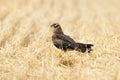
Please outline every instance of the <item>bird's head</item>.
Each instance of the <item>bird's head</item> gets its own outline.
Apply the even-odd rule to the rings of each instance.
[[[63,34],[63,32],[59,23],[53,23],[51,26],[52,29],[53,27],[53,32],[57,34]]]
[[[61,26],[57,23],[53,23],[51,26],[51,27],[56,28],[60,27]]]

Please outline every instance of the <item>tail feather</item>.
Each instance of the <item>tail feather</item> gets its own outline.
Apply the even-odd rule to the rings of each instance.
[[[87,46],[87,48],[91,48],[92,45],[93,47],[93,44],[86,44]]]
[[[88,44],[80,43],[76,43],[76,50],[83,53],[87,51],[87,49],[89,54],[92,50],[91,47],[94,45],[92,44]]]

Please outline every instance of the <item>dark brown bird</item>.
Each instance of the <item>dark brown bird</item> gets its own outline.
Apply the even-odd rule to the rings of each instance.
[[[92,52],[91,46],[92,48],[93,44],[89,44],[79,43],[75,42],[72,38],[67,35],[64,34],[61,27],[58,23],[55,23],[50,26],[53,28],[53,32],[52,39],[54,46],[64,51],[66,51],[70,49],[71,50],[75,50],[83,53],[87,51],[88,51],[89,54],[91,50]]]

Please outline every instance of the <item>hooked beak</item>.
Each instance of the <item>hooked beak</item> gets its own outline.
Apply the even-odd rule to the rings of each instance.
[[[49,26],[51,27],[55,26],[53,25],[53,24]]]

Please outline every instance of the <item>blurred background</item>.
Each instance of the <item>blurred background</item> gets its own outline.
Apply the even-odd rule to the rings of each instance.
[[[0,0],[0,80],[10,80],[8,79],[17,80],[73,80],[77,80],[81,79],[84,80],[120,80],[120,66],[119,68],[120,62],[120,47],[119,49],[120,43],[120,0]],[[62,28],[64,32],[73,38],[78,42],[91,43],[95,45],[94,50],[90,55],[86,54],[82,54],[74,51],[65,53],[55,48],[52,43],[51,38],[52,32],[50,29],[50,25],[55,22],[60,23]]]

